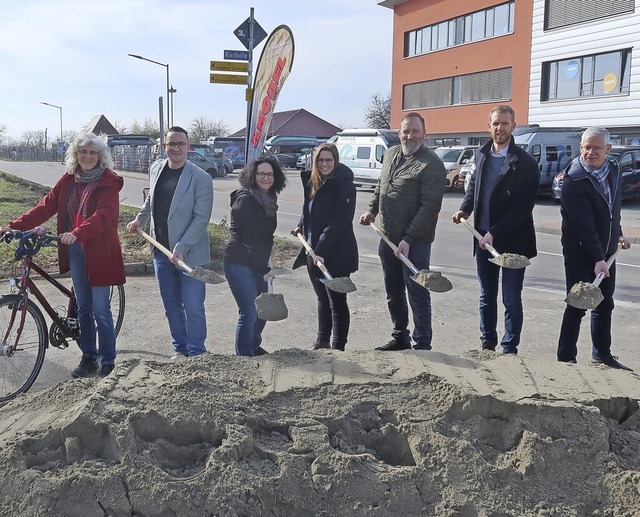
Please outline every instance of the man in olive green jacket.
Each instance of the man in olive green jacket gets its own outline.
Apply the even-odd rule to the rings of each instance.
[[[446,172],[444,165],[435,153],[424,144],[426,133],[424,120],[418,113],[410,112],[403,117],[400,128],[401,145],[393,147],[385,154],[382,172],[367,212],[360,217],[360,224],[369,225],[379,213],[381,228],[392,242],[399,247],[395,254],[384,241],[380,241],[378,251],[381,261],[389,311],[393,325],[392,340],[375,349],[389,351],[411,349],[411,338],[408,328],[408,317],[407,292],[413,315],[414,327],[413,336],[415,350],[430,350],[432,341],[431,304],[429,291],[411,280],[412,273],[398,258],[401,252],[419,269],[429,269],[431,245],[435,237],[436,224],[441,207],[444,191]]]

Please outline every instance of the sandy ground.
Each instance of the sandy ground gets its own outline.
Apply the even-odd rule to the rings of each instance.
[[[433,295],[434,350],[381,353],[371,349],[387,341],[390,328],[378,262],[364,258],[353,279],[359,290],[349,295],[353,323],[346,352],[308,351],[315,335],[315,303],[305,271],[277,270],[276,288],[288,305],[288,319],[267,324],[263,344],[272,354],[256,358],[233,357],[235,306],[226,283],[207,287],[208,355],[171,363],[166,323],[153,277],[127,279],[127,316],[118,343],[119,354],[115,371],[108,379],[69,380],[69,371],[78,362],[78,350],[49,349],[42,373],[31,392],[0,408],[0,515],[14,516],[401,516],[635,516],[640,514],[640,375],[589,364],[588,326],[583,324],[577,365],[556,363],[554,354],[565,293],[535,288],[533,274],[525,287],[525,327],[518,357],[478,351],[477,286],[471,261],[468,270],[444,269],[454,289]],[[637,337],[640,332],[637,303],[623,302],[614,310],[614,351],[638,372]]]

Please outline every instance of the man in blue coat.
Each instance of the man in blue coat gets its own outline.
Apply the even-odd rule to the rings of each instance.
[[[485,247],[487,243],[502,253],[513,253],[531,258],[537,255],[535,231],[532,214],[538,192],[540,175],[537,163],[528,153],[516,145],[511,135],[516,126],[514,109],[507,105],[499,105],[490,110],[489,127],[492,139],[476,152],[476,169],[471,177],[468,190],[458,212],[451,217],[456,225],[475,211],[474,226],[483,237],[474,247],[480,290],[480,325],[482,349],[494,351],[498,343],[497,326],[497,302],[500,267],[488,260],[493,257]],[[523,322],[522,293],[525,269],[502,269],[502,299],[505,310],[505,328],[501,343],[503,354],[517,354]]]
[[[624,249],[630,248],[630,243],[623,237],[621,223],[622,176],[616,164],[606,159],[606,155],[611,147],[609,131],[600,127],[590,127],[581,136],[580,155],[568,167],[564,175],[561,198],[562,240],[567,292],[578,282],[591,283],[600,272],[605,277],[599,286],[604,299],[591,313],[592,361],[617,369],[631,370],[611,354],[611,324],[616,272],[615,262],[609,267],[606,260],[617,251],[618,244]],[[577,345],[581,321],[587,311],[567,305],[564,312],[558,345],[557,357],[560,362],[576,363]]]
[[[173,264],[180,259],[193,268],[207,264],[210,260],[210,250],[208,227],[213,205],[213,184],[210,175],[186,159],[189,146],[187,131],[177,125],[166,130],[163,146],[167,154],[167,159],[155,161],[150,168],[150,191],[136,218],[127,225],[127,231],[133,233],[150,222],[150,234],[161,244],[173,252],[171,260],[158,250],[154,250],[154,268],[170,329],[175,359],[206,353],[205,342],[207,332],[204,306],[205,296],[205,283],[191,277]]]

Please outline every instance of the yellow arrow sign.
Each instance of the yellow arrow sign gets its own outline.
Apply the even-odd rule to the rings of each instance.
[[[248,80],[248,75],[218,74],[210,74],[210,83],[221,84],[231,84],[246,85]]]
[[[215,61],[210,61],[210,71],[219,71],[242,72],[248,72],[248,63],[246,62]]]

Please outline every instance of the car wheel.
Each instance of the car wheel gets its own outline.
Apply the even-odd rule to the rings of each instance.
[[[453,180],[451,186],[453,190],[461,190],[464,188],[464,184],[461,181],[461,179],[459,175],[457,175]]]
[[[226,167],[225,165],[224,170],[224,175],[227,176],[228,174],[232,172],[229,167]]]
[[[212,179],[218,176],[218,171],[214,168],[213,167],[208,169],[207,170],[206,172],[210,175]]]

